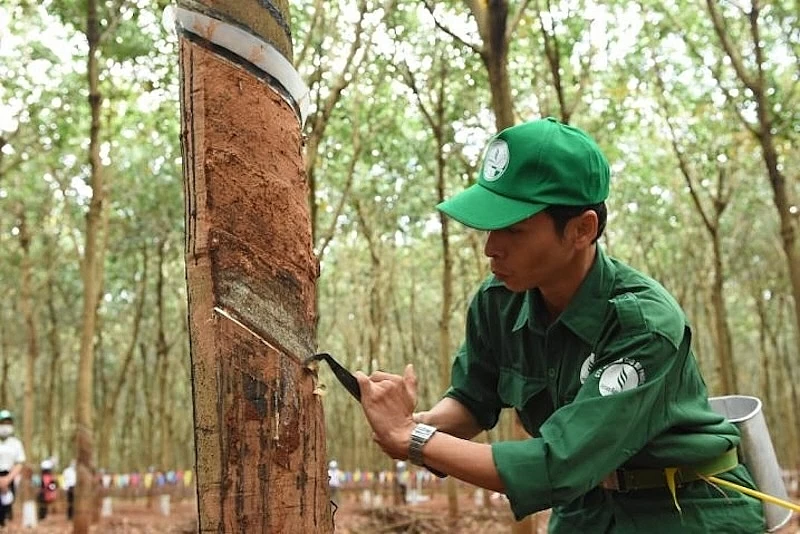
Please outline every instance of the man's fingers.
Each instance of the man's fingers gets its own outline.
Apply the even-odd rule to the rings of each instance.
[[[416,401],[417,379],[414,371],[413,364],[410,363],[406,365],[404,372],[403,379],[407,390],[413,399]]]
[[[386,380],[397,381],[402,378],[398,375],[381,371],[375,371],[369,376],[370,380],[374,382],[378,382]]]

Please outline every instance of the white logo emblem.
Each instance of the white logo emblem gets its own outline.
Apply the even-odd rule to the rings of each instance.
[[[645,373],[640,363],[634,360],[623,358],[613,362],[599,370],[595,376],[599,378],[599,391],[602,396],[607,396],[633,389],[637,387],[645,382]]]
[[[595,353],[591,353],[584,361],[581,367],[580,372],[580,380],[581,384],[585,383],[594,366],[596,358]]]
[[[505,171],[509,162],[509,151],[507,143],[501,139],[496,139],[491,142],[486,151],[483,166],[483,176],[486,181],[493,182],[500,178]]]

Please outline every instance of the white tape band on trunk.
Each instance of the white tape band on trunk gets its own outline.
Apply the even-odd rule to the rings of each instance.
[[[309,107],[309,92],[294,66],[271,44],[256,36],[242,29],[217,19],[179,7],[175,7],[174,15],[177,23],[181,28],[197,35],[208,41],[229,51],[246,60],[276,79],[291,96],[299,108],[301,125],[305,123]]]

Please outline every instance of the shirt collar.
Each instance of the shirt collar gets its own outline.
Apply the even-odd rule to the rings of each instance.
[[[605,318],[616,272],[613,263],[598,243],[594,262],[575,295],[556,321],[563,324],[588,344],[594,343]],[[538,287],[525,292],[523,303],[512,330],[517,331],[525,325],[536,331],[545,329],[542,321],[537,320],[538,314],[544,314],[544,305]]]

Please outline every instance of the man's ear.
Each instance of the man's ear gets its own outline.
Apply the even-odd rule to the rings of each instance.
[[[569,225],[571,226],[570,233],[574,243],[579,248],[584,248],[590,246],[596,238],[598,230],[599,224],[597,213],[593,210],[588,210],[569,221]]]

